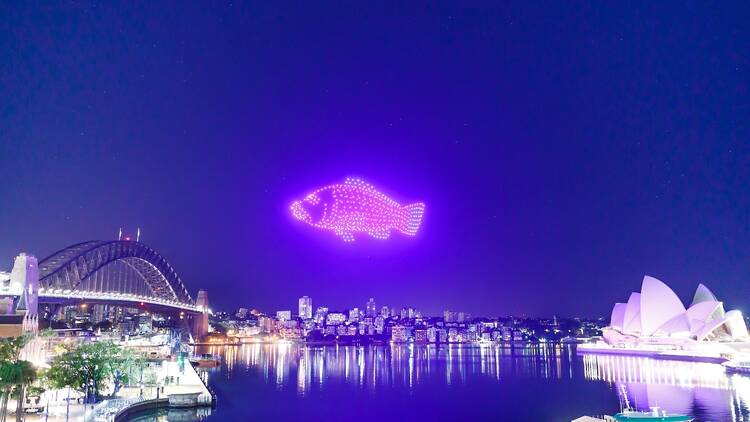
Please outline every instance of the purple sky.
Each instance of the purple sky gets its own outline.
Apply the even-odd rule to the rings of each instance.
[[[603,315],[639,286],[644,273],[663,279],[686,301],[699,281],[705,283],[730,306],[750,311],[750,91],[749,4],[643,4],[615,10],[605,4],[563,3],[531,6],[526,2],[468,7],[455,3],[296,4],[126,4],[120,7],[69,1],[55,6],[13,2],[0,13],[0,209],[0,269],[9,270],[14,256],[23,249],[41,257],[81,240],[116,238],[118,227],[143,230],[143,239],[169,259],[190,289],[207,288],[214,308],[295,309],[298,296],[311,295],[314,306],[363,307],[368,297],[392,306],[412,305],[431,315],[448,308],[480,315]],[[414,239],[396,235],[386,242],[359,238],[353,245],[294,221],[286,209],[291,201],[324,184],[341,182],[347,176],[360,176],[402,202],[424,201],[428,208],[421,233]]]

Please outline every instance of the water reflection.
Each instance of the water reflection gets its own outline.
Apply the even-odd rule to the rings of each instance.
[[[165,408],[149,411],[144,411],[143,413],[132,416],[130,420],[133,422],[195,422],[202,421],[211,415],[212,408],[208,407],[203,407],[199,408],[189,408],[185,409],[175,408]]]
[[[748,421],[748,404],[750,400],[750,378],[738,375],[727,375],[721,365],[714,364],[658,360],[642,357],[595,355],[577,356],[574,346],[556,344],[496,345],[466,346],[462,345],[314,346],[287,344],[247,344],[242,346],[226,347],[218,346],[201,348],[198,352],[217,354],[224,358],[222,367],[205,372],[209,385],[248,385],[249,380],[262,380],[262,384],[285,392],[278,396],[280,401],[290,393],[306,398],[315,397],[315,403],[324,398],[326,391],[336,391],[336,397],[361,397],[359,392],[408,391],[416,395],[429,391],[428,396],[452,397],[455,391],[473,391],[476,397],[497,397],[503,393],[504,407],[528,399],[529,391],[515,388],[529,388],[547,396],[545,411],[555,412],[564,407],[574,418],[599,408],[600,413],[616,413],[618,398],[636,408],[645,410],[652,406],[659,406],[668,411],[693,415],[699,421]],[[586,394],[597,394],[599,390],[605,394],[592,402]],[[472,386],[466,389],[454,390],[453,386]],[[591,389],[595,384],[600,385],[604,390]],[[554,386],[566,386],[564,391]]]
[[[257,368],[267,383],[273,382],[279,389],[294,383],[299,394],[304,394],[313,386],[322,387],[329,382],[343,381],[350,385],[372,389],[386,387],[413,387],[427,378],[443,377],[445,384],[463,383],[477,375],[500,380],[502,376],[520,376],[544,378],[573,378],[575,361],[572,348],[558,344],[518,345],[514,347],[497,345],[480,346],[442,345],[342,346],[311,346],[287,344],[247,344],[239,347],[212,346],[203,349],[198,352],[222,355],[225,369],[224,376],[231,377],[236,367]]]
[[[750,378],[740,375],[732,375],[726,374],[723,367],[717,364],[661,360],[642,357],[599,355],[585,355],[583,359],[585,379],[593,381],[604,381],[611,384],[622,400],[631,406],[645,411],[652,406],[659,406],[667,411],[702,416],[707,420],[722,420],[743,421],[748,420],[748,403],[750,403]]]

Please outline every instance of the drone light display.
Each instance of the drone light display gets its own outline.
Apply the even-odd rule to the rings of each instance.
[[[332,231],[347,243],[355,240],[354,233],[365,233],[376,239],[384,240],[389,238],[393,230],[413,237],[418,232],[426,205],[420,202],[403,206],[377,190],[371,185],[360,179],[347,177],[343,184],[333,184],[316,189],[301,200],[296,201],[289,207],[294,217],[314,227]]]

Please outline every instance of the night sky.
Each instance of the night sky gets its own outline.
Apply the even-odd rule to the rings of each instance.
[[[748,2],[653,2],[621,8],[598,2],[466,5],[436,2],[244,3],[196,2],[106,4],[64,1],[56,5],[9,1],[0,8],[0,267],[9,271],[16,253],[27,250],[40,258],[83,240],[116,238],[119,226],[131,234],[140,226],[143,240],[168,258],[192,293],[206,287],[214,309],[253,307],[268,311],[295,309],[299,295],[311,295],[314,306],[363,307],[368,297],[397,308],[410,304],[431,315],[448,308],[478,315],[608,315],[614,301],[625,301],[646,273],[663,279],[687,302],[699,282],[704,282],[730,307],[750,311],[750,11]],[[352,245],[293,220],[287,206],[318,186],[342,181],[347,176],[361,176],[400,202],[425,201],[427,209],[421,232],[414,238],[394,234],[387,242],[359,237]]]

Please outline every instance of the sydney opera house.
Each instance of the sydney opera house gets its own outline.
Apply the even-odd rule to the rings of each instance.
[[[610,325],[603,330],[603,337],[606,344],[592,345],[588,349],[601,349],[598,351],[627,351],[660,352],[671,351],[671,354],[680,354],[700,356],[728,357],[740,351],[750,351],[750,340],[742,313],[737,310],[725,311],[724,306],[705,285],[699,283],[690,305],[686,308],[676,294],[664,283],[654,277],[644,276],[640,292],[632,292],[626,303],[616,303],[612,311]]]

